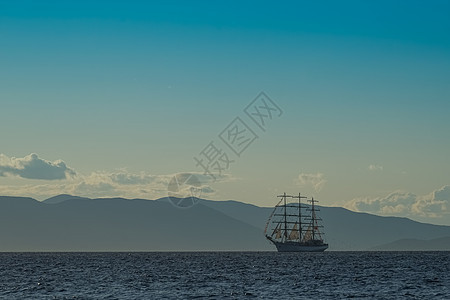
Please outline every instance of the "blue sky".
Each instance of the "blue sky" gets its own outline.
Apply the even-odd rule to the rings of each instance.
[[[0,151],[3,155],[0,165],[0,194],[20,194],[41,199],[59,192],[76,193],[82,196],[117,196],[154,198],[164,195],[164,183],[175,173],[200,171],[192,159],[237,116],[243,116],[243,108],[263,90],[283,109],[283,115],[272,122],[266,133],[258,132],[259,137],[230,168],[227,179],[209,184],[215,192],[207,196],[216,199],[234,199],[262,205],[273,205],[275,193],[303,191],[320,199],[324,205],[338,205],[380,214],[396,214],[430,222],[450,224],[450,198],[444,197],[450,184],[449,131],[450,26],[448,2],[391,1],[287,2],[276,4],[269,2],[151,1],[63,1],[5,1],[0,4]],[[58,167],[57,159],[77,175],[55,180],[24,178],[22,169],[49,165]],[[110,178],[130,178],[126,185]],[[135,187],[130,181],[139,179]]]

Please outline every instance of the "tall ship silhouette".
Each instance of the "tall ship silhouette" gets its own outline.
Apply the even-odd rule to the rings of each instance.
[[[274,209],[267,222],[264,232],[267,239],[274,244],[279,252],[324,252],[328,247],[323,238],[324,232],[321,218],[317,216],[318,209],[315,205],[318,201],[313,198],[309,199],[299,193],[297,197],[285,194],[277,196],[280,200]],[[303,204],[301,199],[306,199],[310,205]],[[288,202],[287,198],[292,199],[298,199],[298,201]]]

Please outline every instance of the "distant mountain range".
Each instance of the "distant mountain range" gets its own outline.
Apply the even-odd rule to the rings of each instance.
[[[263,237],[263,229],[273,208],[257,206],[236,201],[215,201],[198,199],[198,204],[188,209],[175,208],[166,198],[155,200],[112,198],[92,199],[68,195],[59,195],[40,202],[32,198],[0,196],[0,251],[220,251],[267,251],[276,249]],[[325,228],[326,238],[330,246],[329,250],[450,250],[450,226],[443,226],[420,223],[404,218],[378,216],[350,211],[343,208],[331,207],[320,207]]]
[[[378,246],[373,248],[372,250],[378,250],[399,251],[407,249],[407,250],[424,251],[450,251],[450,237],[444,237],[442,238],[432,239],[428,240],[410,239],[404,239],[398,240],[394,242]]]

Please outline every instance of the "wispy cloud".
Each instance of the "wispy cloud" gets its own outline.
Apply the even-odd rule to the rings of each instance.
[[[76,175],[75,171],[67,166],[63,160],[57,160],[52,162],[39,158],[37,154],[33,153],[22,158],[9,157],[3,154],[0,154],[0,176],[17,176],[28,179],[51,180],[59,180],[68,178]]]
[[[368,169],[371,171],[383,171],[383,166],[381,165],[372,164],[368,166]]]
[[[352,210],[357,211],[366,212],[384,215],[390,215],[410,217],[442,218],[450,215],[450,186],[447,185],[426,195],[419,196],[412,193],[397,191],[383,197],[369,198],[356,198],[346,203],[345,207]]]
[[[324,175],[325,174],[319,173],[314,174],[312,173],[300,173],[296,181],[297,184],[304,187],[309,187],[307,186],[313,187],[316,192],[318,192],[322,189],[326,182]]]

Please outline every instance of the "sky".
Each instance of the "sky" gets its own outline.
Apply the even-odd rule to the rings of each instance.
[[[155,199],[167,195],[171,180],[181,174],[192,174],[199,179],[201,196],[213,200],[237,200],[262,206],[273,206],[279,193],[314,195],[320,205],[345,207],[349,209],[383,215],[408,217],[417,221],[450,225],[450,141],[448,137],[450,102],[450,4],[446,1],[319,1],[286,1],[280,4],[272,1],[150,1],[0,1],[0,194],[33,197],[40,200],[62,193],[91,197],[117,197]],[[222,169],[205,173],[202,165],[214,154]]]

